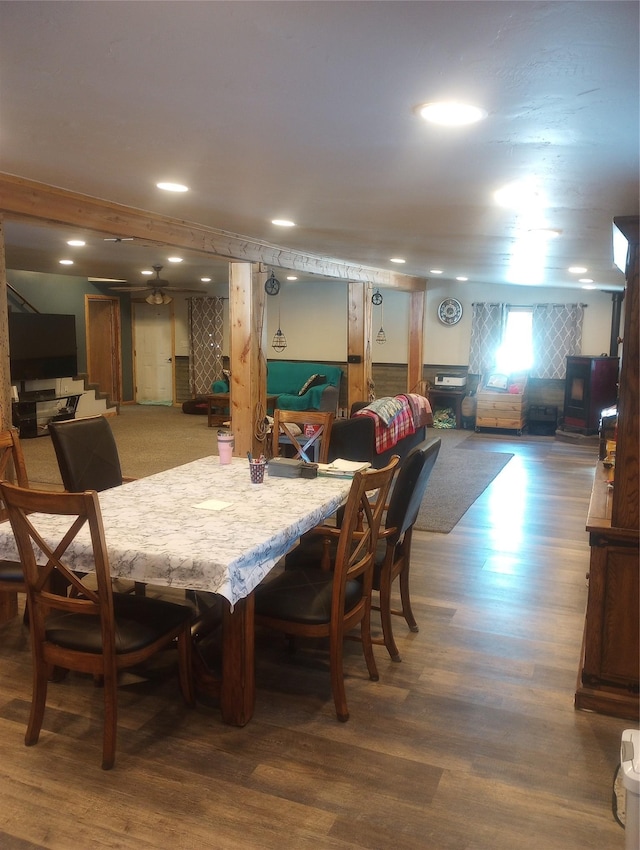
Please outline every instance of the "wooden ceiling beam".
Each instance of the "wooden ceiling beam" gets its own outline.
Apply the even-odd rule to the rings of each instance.
[[[51,224],[81,227],[103,233],[116,233],[235,261],[256,263],[349,281],[359,281],[381,287],[411,292],[426,291],[426,279],[359,265],[284,248],[203,225],[169,217],[58,188],[12,175],[0,173],[0,214],[7,218],[15,217],[32,219]]]

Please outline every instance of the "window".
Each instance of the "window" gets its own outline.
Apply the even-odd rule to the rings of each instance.
[[[506,374],[517,372],[529,371],[533,364],[533,351],[532,324],[533,312],[531,308],[513,307],[507,307],[506,320],[501,343],[496,352],[496,371]]]

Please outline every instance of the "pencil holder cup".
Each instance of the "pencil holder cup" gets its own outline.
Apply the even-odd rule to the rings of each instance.
[[[265,461],[251,460],[249,463],[251,484],[262,484],[264,480],[264,473],[266,464]]]

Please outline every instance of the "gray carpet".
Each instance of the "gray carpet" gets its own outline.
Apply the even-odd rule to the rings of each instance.
[[[109,419],[118,448],[123,474],[128,477],[143,477],[199,458],[217,453],[216,428],[207,428],[207,416],[184,414],[180,407],[141,405],[122,405],[118,416],[110,416]],[[32,439],[21,440],[30,483],[34,486],[38,484],[61,485],[56,458],[49,435]]]
[[[469,508],[512,458],[513,454],[490,451],[491,443],[486,443],[488,450],[467,450],[464,444],[466,440],[477,449],[481,444],[482,437],[470,437],[468,432],[438,430],[429,431],[429,436],[441,436],[442,444],[439,455],[431,475],[415,526],[418,530],[442,533],[448,533],[452,530]]]

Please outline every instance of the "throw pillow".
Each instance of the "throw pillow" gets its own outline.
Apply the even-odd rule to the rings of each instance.
[[[321,375],[316,373],[310,376],[299,391],[298,395],[303,396],[311,387],[326,383],[327,379],[325,375]]]

